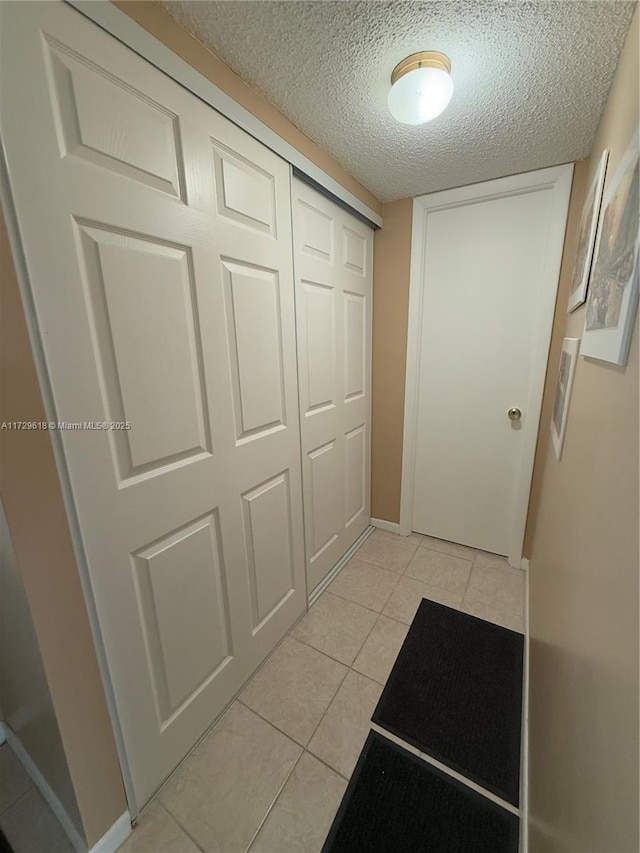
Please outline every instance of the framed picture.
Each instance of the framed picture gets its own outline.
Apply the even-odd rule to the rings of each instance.
[[[563,343],[559,368],[556,392],[551,423],[551,430],[555,454],[559,461],[561,457],[566,429],[570,396],[580,345],[580,338],[564,338]]]
[[[578,232],[578,245],[567,311],[571,312],[585,302],[598,226],[599,217],[609,151],[605,149],[601,156],[599,164],[586,197],[582,211]]]
[[[638,296],[638,258],[640,245],[639,224],[639,135],[637,131],[604,193],[590,282],[585,329],[582,345],[582,355],[621,365],[626,363],[636,312]]]

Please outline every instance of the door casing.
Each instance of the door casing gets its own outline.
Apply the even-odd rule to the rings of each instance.
[[[421,345],[424,290],[422,286],[425,264],[425,229],[429,213],[483,201],[543,190],[552,190],[553,198],[546,261],[540,280],[540,307],[533,362],[527,422],[522,439],[522,454],[513,510],[508,561],[514,567],[521,568],[523,544],[548,357],[573,173],[573,164],[565,164],[414,198],[411,253],[409,311],[406,369],[400,523],[400,535],[410,535],[413,509],[419,388],[419,361]]]

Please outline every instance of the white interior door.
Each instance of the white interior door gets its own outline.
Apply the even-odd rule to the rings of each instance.
[[[403,522],[418,532],[508,556],[519,566],[571,181],[572,166],[565,166],[426,196],[415,200],[412,272],[403,483]],[[522,416],[511,421],[507,413],[516,407]]]
[[[298,335],[300,407],[308,591],[312,592],[368,525],[370,518],[370,385],[372,268],[373,230],[297,178],[293,179],[293,199],[297,327]]]
[[[130,422],[131,429],[63,431],[61,436],[137,804],[141,807],[306,607],[304,567],[289,165],[72,9],[62,3],[2,4],[2,81],[0,119],[33,300],[59,422]]]

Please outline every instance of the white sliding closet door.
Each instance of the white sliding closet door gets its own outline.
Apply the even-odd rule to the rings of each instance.
[[[303,476],[308,591],[312,592],[368,525],[370,520],[370,388],[373,230],[297,178],[293,179],[294,236]]]
[[[306,607],[304,568],[289,167],[286,163],[71,8],[59,3],[1,3],[1,125],[37,321],[59,422],[130,422],[131,430],[68,430],[61,437],[137,803],[143,805]]]

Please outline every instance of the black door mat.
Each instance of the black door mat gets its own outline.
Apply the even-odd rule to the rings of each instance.
[[[520,634],[434,602],[424,599],[417,612],[373,716],[374,722],[513,805],[519,803],[520,747],[524,637]]]
[[[372,731],[369,735],[321,853],[518,853],[519,820],[516,816],[470,788]]]
[[[9,843],[9,842],[4,834],[0,828],[0,853],[13,853],[13,849]]]

